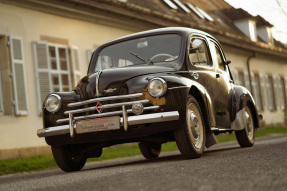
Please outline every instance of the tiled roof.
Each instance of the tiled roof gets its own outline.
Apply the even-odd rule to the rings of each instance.
[[[249,18],[256,21],[258,26],[265,25],[270,27],[273,26],[261,17],[254,17],[242,9],[235,9],[223,0],[178,0],[184,4],[189,3],[201,9],[209,15],[214,20],[203,19],[193,12],[187,13],[179,7],[176,10],[171,8],[162,0],[83,0],[51,0],[43,2],[42,1],[22,0],[14,0],[6,2],[40,10],[45,12],[49,12],[56,14],[78,18],[94,22],[98,22],[99,19],[104,18],[106,23],[111,22],[116,23],[119,27],[124,26],[128,27],[132,30],[136,24],[139,30],[144,30],[163,27],[178,26],[193,28],[201,30],[209,33],[220,40],[222,42],[233,46],[244,47],[250,50],[254,50],[287,57],[287,48],[279,42],[275,40],[275,46],[266,45],[263,41],[255,42],[252,41],[246,36],[233,24],[234,20]]]

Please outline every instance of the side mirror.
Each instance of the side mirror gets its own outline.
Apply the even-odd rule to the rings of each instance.
[[[225,60],[224,63],[225,65],[229,65],[231,62],[231,60]]]

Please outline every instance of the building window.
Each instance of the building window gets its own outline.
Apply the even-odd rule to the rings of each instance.
[[[163,0],[169,7],[176,10],[177,9],[179,8],[172,2],[170,1],[172,0]]]
[[[240,84],[237,84],[245,87],[245,83],[244,74],[242,71],[238,71],[238,83]]]
[[[263,101],[261,91],[262,93],[261,88],[261,83],[259,74],[254,74],[253,88],[253,92],[255,100],[257,107],[258,110],[263,110]]]
[[[249,19],[249,25],[250,39],[253,41],[257,41],[256,28],[256,23],[254,21],[250,21]]]
[[[267,95],[269,99],[268,98],[269,102],[269,107],[271,108],[268,108],[272,111],[276,110],[275,94],[274,87],[273,79],[271,75],[268,75],[267,78]]]
[[[35,68],[37,80],[36,81],[37,85],[38,99],[38,105],[39,115],[42,111],[42,104],[47,95],[54,92],[70,91],[74,87],[81,77],[79,60],[78,51],[77,47],[73,46],[70,49],[65,45],[50,43],[43,41],[33,43],[33,48],[35,64]]]
[[[68,57],[68,50],[66,46],[63,46],[54,44],[50,44],[48,45],[49,55],[50,64],[51,84],[52,92],[68,91],[71,89],[70,76],[69,66]]]
[[[186,3],[186,4],[199,18],[204,19],[205,19],[204,15],[203,15],[190,3]]]
[[[266,31],[267,29],[267,33],[268,39],[269,44],[274,45],[274,41],[272,33],[271,28],[267,27]]]
[[[190,10],[178,0],[174,0],[174,1],[181,9],[187,13],[190,13]]]
[[[203,10],[201,8],[197,7],[197,9],[206,19],[210,21],[214,21],[214,19],[208,14]]]

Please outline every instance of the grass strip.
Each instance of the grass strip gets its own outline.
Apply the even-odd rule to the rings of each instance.
[[[28,172],[32,171],[39,170],[54,168],[57,166],[54,160],[52,155],[40,155],[26,158],[22,158],[5,160],[0,160],[0,175],[9,174],[20,172]],[[111,159],[130,156],[139,155],[141,154],[137,144],[122,144],[124,145],[115,146],[104,149],[101,157],[93,159],[88,159],[88,161],[95,161],[102,160]],[[265,136],[271,133],[287,133],[287,127],[266,127],[258,129],[255,133],[256,137]],[[221,134],[216,137],[219,143],[236,140],[235,133],[230,134]],[[170,142],[162,145],[162,152],[169,151],[177,150],[177,146],[175,142]]]

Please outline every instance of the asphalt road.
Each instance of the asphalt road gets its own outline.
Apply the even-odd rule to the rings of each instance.
[[[45,171],[3,176],[0,177],[0,190],[6,191],[11,190],[101,190],[105,191],[110,190],[114,191],[121,190],[143,190],[150,191],[154,190],[158,191],[165,190],[194,190],[198,191],[225,190],[255,191],[274,190],[274,191],[287,190],[287,134],[275,134],[270,136],[256,139],[255,145],[250,148],[240,148],[237,142],[230,142],[217,145],[206,151],[200,159],[187,160],[181,157],[178,151],[172,152],[162,153],[158,159],[146,160],[141,156],[132,157],[89,163],[85,167],[82,171],[70,173],[65,173],[58,169]]]

